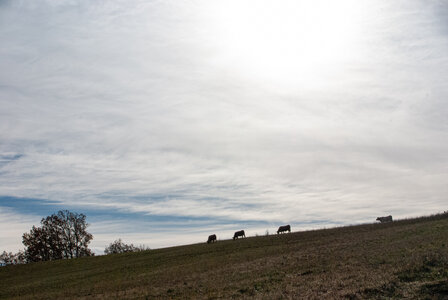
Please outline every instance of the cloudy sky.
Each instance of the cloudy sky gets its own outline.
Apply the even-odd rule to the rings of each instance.
[[[220,239],[230,238],[235,230],[245,229],[248,235],[273,233],[280,224],[291,224],[294,230],[373,222],[377,216],[392,214],[396,219],[440,212],[448,208],[448,3],[444,1],[376,1],[172,0],[135,1],[113,0],[0,0],[0,250],[16,251],[21,248],[21,235],[44,217],[62,209],[86,214],[94,239],[91,246],[99,255],[107,244],[120,237],[126,242],[157,248],[205,241],[209,234],[216,233]]]

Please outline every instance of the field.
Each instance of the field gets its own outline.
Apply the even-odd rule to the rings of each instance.
[[[0,267],[0,298],[24,299],[29,298],[82,298],[139,298],[143,299],[164,298],[241,298],[286,299],[309,298],[387,299],[392,298],[448,299],[448,213],[426,217],[403,220],[382,224],[370,224],[266,236],[252,237],[235,241],[228,240],[210,244],[197,244],[132,253],[4,267]]]

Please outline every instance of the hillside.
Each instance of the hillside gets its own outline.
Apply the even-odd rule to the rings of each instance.
[[[435,216],[404,220],[382,224],[370,224],[268,236],[252,237],[236,241],[228,240],[210,244],[196,244],[134,253],[84,258],[80,259],[0,267],[0,298],[126,298],[230,298],[251,297],[271,299],[276,298],[300,298],[345,297],[353,299],[364,298],[415,298],[448,299],[448,213]]]

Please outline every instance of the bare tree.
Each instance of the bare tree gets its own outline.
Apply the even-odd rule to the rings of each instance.
[[[88,245],[93,237],[91,234],[86,231],[89,224],[86,223],[86,216],[83,214],[79,214],[70,212],[67,210],[59,211],[57,215],[57,219],[61,221],[61,231],[62,241],[65,246],[63,253],[65,258],[71,258],[85,256],[90,256],[92,252],[88,249]]]
[[[31,262],[36,261],[43,261],[59,259],[67,259],[85,256],[89,256],[94,255],[88,247],[88,245],[94,236],[86,231],[88,225],[84,214],[73,213],[67,210],[63,210],[58,212],[41,220],[41,227],[37,227],[33,226],[29,233],[23,233],[23,243],[26,247],[25,254],[27,261]]]

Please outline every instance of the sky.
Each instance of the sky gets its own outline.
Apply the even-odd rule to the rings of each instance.
[[[163,0],[0,0],[0,250],[15,251],[23,248],[21,236],[44,217],[63,209],[85,214],[94,238],[90,246],[99,255],[109,243],[119,238],[125,242],[155,248],[202,242],[215,232],[220,240],[231,238],[236,230],[244,229],[249,236],[274,233],[279,225],[290,224],[293,231],[375,222],[377,216],[392,215],[397,219],[441,212],[448,209],[448,2],[439,0],[427,1],[357,1],[191,0],[185,1]]]

